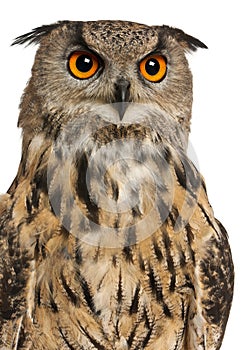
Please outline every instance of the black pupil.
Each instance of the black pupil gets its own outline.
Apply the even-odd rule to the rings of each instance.
[[[156,75],[159,71],[160,69],[160,65],[158,61],[156,59],[152,58],[150,59],[146,62],[145,68],[147,73],[152,76]]]
[[[79,71],[84,72],[88,72],[92,68],[93,64],[92,58],[89,56],[85,54],[80,56],[79,56],[76,61],[76,66]]]

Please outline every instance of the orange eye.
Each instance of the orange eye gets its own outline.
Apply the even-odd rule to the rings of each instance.
[[[97,71],[99,67],[99,65],[98,58],[93,54],[89,52],[81,51],[76,51],[71,54],[71,55],[68,62],[70,71],[73,75],[75,77],[79,79],[87,79],[93,76]]]
[[[154,54],[149,56],[148,56],[141,61],[139,66],[141,74],[143,75],[143,77],[151,82],[155,82],[155,83],[159,82],[166,76],[167,70],[167,61],[165,57],[164,57],[159,54]]]

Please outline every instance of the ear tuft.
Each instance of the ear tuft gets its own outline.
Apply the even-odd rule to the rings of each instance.
[[[12,46],[15,45],[19,45],[26,44],[26,46],[28,46],[32,44],[38,44],[41,42],[42,38],[48,35],[51,31],[55,29],[59,26],[65,23],[65,24],[69,21],[62,21],[49,25],[45,25],[35,28],[30,32],[20,36],[14,39]]]
[[[167,31],[168,35],[174,37],[176,40],[185,50],[190,51],[196,51],[198,47],[199,48],[202,48],[207,49],[208,47],[202,42],[198,39],[185,33],[185,32],[177,28],[176,28],[165,26],[162,27]]]

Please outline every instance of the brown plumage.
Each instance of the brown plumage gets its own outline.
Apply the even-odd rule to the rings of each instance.
[[[15,44],[34,43],[39,44],[31,78],[22,99],[19,125],[23,130],[22,158],[17,175],[8,192],[0,198],[0,349],[28,349],[41,350],[76,349],[218,350],[221,345],[231,305],[233,290],[233,265],[226,232],[221,224],[215,219],[207,198],[204,180],[186,154],[192,103],[192,78],[184,53],[206,45],[178,29],[162,26],[150,27],[136,23],[113,21],[83,22],[64,22],[41,27],[16,39]]]

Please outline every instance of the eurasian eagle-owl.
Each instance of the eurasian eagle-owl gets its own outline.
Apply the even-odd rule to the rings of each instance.
[[[39,27],[15,40],[14,44],[39,44],[30,80],[25,90],[20,107],[19,127],[23,130],[22,156],[17,175],[6,195],[0,197],[0,349],[101,349],[214,350],[220,348],[231,305],[233,289],[233,265],[226,232],[221,224],[215,219],[207,198],[204,180],[186,155],[192,104],[192,77],[184,53],[206,47],[202,42],[178,29],[167,26],[152,26],[120,21],[76,22],[64,21],[51,25]]]

